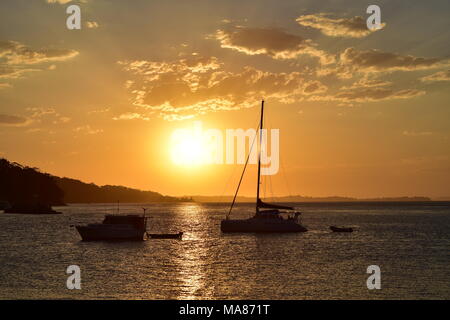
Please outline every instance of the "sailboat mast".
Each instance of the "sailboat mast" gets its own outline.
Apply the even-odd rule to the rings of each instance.
[[[262,142],[263,122],[264,104],[264,100],[262,100],[261,106],[261,110],[260,129],[259,134],[260,142],[259,146],[258,163],[257,185],[257,189],[256,206],[256,214],[260,213],[259,212],[259,210],[258,203],[259,205],[260,184],[260,180],[261,160],[261,156]]]

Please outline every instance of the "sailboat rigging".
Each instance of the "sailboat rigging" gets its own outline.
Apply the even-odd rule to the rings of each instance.
[[[293,207],[275,204],[264,203],[260,198],[261,172],[261,159],[262,135],[264,115],[264,100],[262,100],[261,107],[261,113],[260,122],[258,127],[260,147],[258,154],[258,165],[256,199],[255,215],[248,219],[241,219],[237,220],[229,219],[232,210],[247,166],[250,154],[250,152],[245,163],[244,168],[239,181],[237,189],[230,207],[230,209],[226,216],[226,219],[221,221],[221,232],[279,232],[283,233],[288,232],[305,232],[308,230],[299,222],[300,212],[294,212],[292,215]],[[291,214],[286,218],[281,215],[285,213]],[[251,146],[252,149],[256,138],[256,135]],[[268,210],[259,210],[261,209],[270,209]],[[282,210],[289,210],[287,211],[280,211]]]

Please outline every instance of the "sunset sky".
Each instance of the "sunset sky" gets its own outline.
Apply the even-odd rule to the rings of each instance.
[[[0,156],[53,174],[95,183],[121,185],[173,195],[233,195],[243,165],[176,165],[171,158],[171,134],[175,129],[192,127],[197,120],[207,129],[257,128],[260,99],[266,100],[266,126],[280,129],[280,172],[267,181],[266,195],[349,196],[359,197],[414,196],[450,196],[450,1],[341,1],[337,0],[227,1],[3,0],[0,4]],[[371,4],[380,5],[382,30],[368,31],[366,7]],[[81,7],[82,30],[68,30],[66,9],[72,3]],[[256,168],[252,165],[244,182],[242,195],[254,195]]]

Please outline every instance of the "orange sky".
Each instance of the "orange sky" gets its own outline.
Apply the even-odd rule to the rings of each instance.
[[[450,188],[449,36],[448,1],[394,3],[380,0],[384,29],[373,32],[368,31],[365,21],[367,4],[356,1],[248,1],[199,1],[195,6],[179,1],[154,2],[139,0],[132,4],[121,1],[72,1],[80,5],[82,14],[82,30],[67,30],[65,25],[67,1],[19,1],[5,0],[0,6],[0,156],[59,175],[96,183],[122,185],[174,195],[212,195],[233,194],[243,165],[175,165],[171,158],[171,134],[178,128],[191,128],[197,120],[207,129],[256,128],[259,116],[259,100],[266,98],[266,126],[280,129],[280,172],[270,178],[272,188],[266,183],[266,195],[350,196],[365,197],[425,195],[433,197],[448,196]],[[242,187],[242,195],[254,195],[256,167],[252,165]]]

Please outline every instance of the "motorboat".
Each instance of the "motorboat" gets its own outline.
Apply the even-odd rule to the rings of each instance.
[[[146,228],[147,218],[145,215],[116,215],[112,214],[106,215],[102,223],[96,223],[83,226],[75,226],[83,241],[143,241],[146,233]]]

